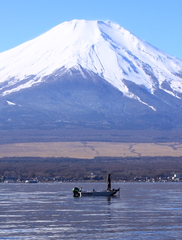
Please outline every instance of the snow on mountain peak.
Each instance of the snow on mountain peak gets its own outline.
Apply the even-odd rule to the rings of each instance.
[[[107,21],[99,21],[73,20],[72,21],[63,23],[53,28],[49,31],[34,39],[24,43],[10,50],[0,53],[0,84],[0,90],[3,90],[4,86],[12,86],[11,90],[4,91],[3,95],[29,87],[42,81],[43,77],[51,74],[62,67],[66,69],[74,68],[80,65],[84,69],[94,72],[103,78],[126,95],[130,97],[134,97],[129,91],[123,80],[127,80],[145,86],[151,92],[155,91],[156,85],[162,88],[162,83],[166,81],[169,82],[170,86],[173,91],[182,92],[182,61],[163,52],[153,47],[149,44],[141,40],[117,24]],[[25,82],[22,81],[31,78]]]

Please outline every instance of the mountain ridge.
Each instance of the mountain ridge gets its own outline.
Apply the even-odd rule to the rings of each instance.
[[[31,76],[36,76],[34,80],[36,84],[40,82],[42,77],[52,74],[56,70],[60,69],[64,66],[66,69],[73,68],[79,68],[79,64],[85,69],[92,71],[105,79],[129,97],[134,97],[123,83],[123,79],[134,81],[137,84],[143,85],[151,92],[155,90],[156,84],[160,86],[165,80],[170,84],[171,75],[173,75],[173,81],[181,87],[181,82],[177,81],[182,78],[182,61],[158,50],[147,43],[139,39],[120,26],[109,21],[106,22],[98,21],[73,20],[73,21],[60,24],[44,34],[17,47],[0,54],[0,62],[4,62],[0,72],[1,82],[6,82],[10,80],[10,85],[13,84],[12,77],[15,78],[14,82],[27,79]],[[153,63],[157,62],[160,66],[155,69],[151,67]],[[21,86],[24,88],[31,86],[32,82],[28,81],[27,85]],[[182,92],[181,88],[173,86],[175,91]],[[161,78],[161,70],[165,76]],[[3,93],[5,95],[12,91]],[[166,72],[166,62],[168,68]],[[14,91],[20,90],[15,88]],[[156,82],[157,76],[159,80]],[[173,92],[168,90],[171,94]],[[175,76],[173,72],[176,72]]]
[[[109,129],[113,128],[138,130],[139,129],[181,129],[182,107],[182,61],[161,51],[135,36],[117,24],[107,21],[96,21],[75,20],[60,24],[44,34],[17,47],[0,54],[0,129],[54,129],[69,126],[77,127],[104,128]]]

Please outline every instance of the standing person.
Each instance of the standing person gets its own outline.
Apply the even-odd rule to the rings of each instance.
[[[108,174],[107,177],[107,191],[110,191],[111,189],[111,174]]]

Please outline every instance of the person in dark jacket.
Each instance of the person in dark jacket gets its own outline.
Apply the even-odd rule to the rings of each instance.
[[[107,177],[107,191],[110,191],[111,189],[111,174],[108,174]]]

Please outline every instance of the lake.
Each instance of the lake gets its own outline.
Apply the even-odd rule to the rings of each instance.
[[[73,198],[72,193],[72,188],[76,186],[81,187],[85,190],[102,190],[106,188],[106,183],[26,183],[2,183],[0,186],[0,239],[13,240],[37,240],[86,239],[90,240],[97,239],[138,239],[136,240],[145,239],[182,239],[182,183],[112,183],[112,187],[121,189],[120,196],[108,198],[106,197],[89,197]]]

